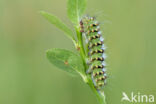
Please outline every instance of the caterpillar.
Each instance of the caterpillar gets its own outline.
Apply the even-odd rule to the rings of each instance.
[[[94,85],[97,90],[101,90],[104,86],[106,83],[107,74],[106,76],[106,70],[105,66],[106,66],[105,60],[106,56],[104,52],[105,51],[104,38],[102,36],[100,29],[99,23],[97,22],[95,17],[86,16],[82,18],[80,22],[80,32],[82,32],[82,35],[83,33],[86,40],[86,43],[87,47],[86,47],[88,51],[88,59],[86,63],[88,64],[88,67],[87,74],[90,74]]]

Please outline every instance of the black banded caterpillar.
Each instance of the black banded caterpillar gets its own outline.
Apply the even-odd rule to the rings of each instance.
[[[91,74],[92,82],[93,80],[94,85],[98,91],[99,90],[102,89],[106,83],[106,77],[107,79],[106,72],[105,65],[106,67],[105,60],[106,56],[104,52],[105,51],[104,40],[101,34],[99,23],[96,21],[94,17],[87,16],[83,18],[80,22],[80,28],[81,28],[80,32],[82,32],[84,34],[86,41],[88,53],[88,58],[87,63],[89,67],[89,69],[87,71],[88,74]]]

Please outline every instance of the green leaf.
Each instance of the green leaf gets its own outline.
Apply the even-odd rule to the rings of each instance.
[[[70,51],[63,49],[59,49],[53,48],[55,49],[51,49],[47,51],[47,57],[52,64],[61,69],[67,72],[74,74],[77,72],[80,74],[84,75],[84,69],[83,64],[81,60],[80,56],[79,56],[76,54]]]
[[[67,9],[69,19],[73,22],[71,23],[78,24],[85,10],[86,6],[86,0],[68,0]]]
[[[66,33],[67,36],[71,39],[73,39],[71,40],[75,43],[73,44],[76,44],[76,41],[73,35],[73,33],[70,28],[69,28],[60,20],[55,16],[46,12],[42,11],[41,12],[40,11],[41,15],[45,17],[50,23],[54,25],[61,30]]]

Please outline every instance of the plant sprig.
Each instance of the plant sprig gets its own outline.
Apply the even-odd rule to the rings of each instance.
[[[97,89],[95,88],[90,75],[86,74],[86,70],[88,69],[88,66],[86,62],[87,56],[87,52],[86,54],[85,49],[83,43],[83,39],[82,34],[80,31],[80,27],[79,23],[85,11],[86,7],[86,0],[68,0],[67,6],[67,10],[68,16],[71,21],[74,25],[75,31],[77,38],[78,39],[75,39],[74,34],[68,26],[67,26],[60,20],[55,16],[49,13],[42,11],[40,12],[42,16],[44,16],[50,23],[54,25],[65,33],[67,37],[71,39],[73,42],[75,46],[75,47],[79,52],[80,56],[68,50],[62,49],[56,49],[58,48],[48,50],[47,53],[47,57],[50,62],[57,67],[71,74],[73,74],[78,73],[83,79],[86,84],[88,84],[97,97],[98,100],[100,104],[106,104],[104,92],[102,91],[97,91]]]

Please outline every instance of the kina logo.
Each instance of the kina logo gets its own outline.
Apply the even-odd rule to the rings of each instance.
[[[123,96],[121,100],[122,102],[125,101],[131,102],[134,103],[145,103],[143,102],[150,103],[154,103],[154,95],[149,94],[151,95],[141,94],[139,91],[138,93],[130,92],[132,93],[128,95],[124,92],[122,92],[122,96]]]

